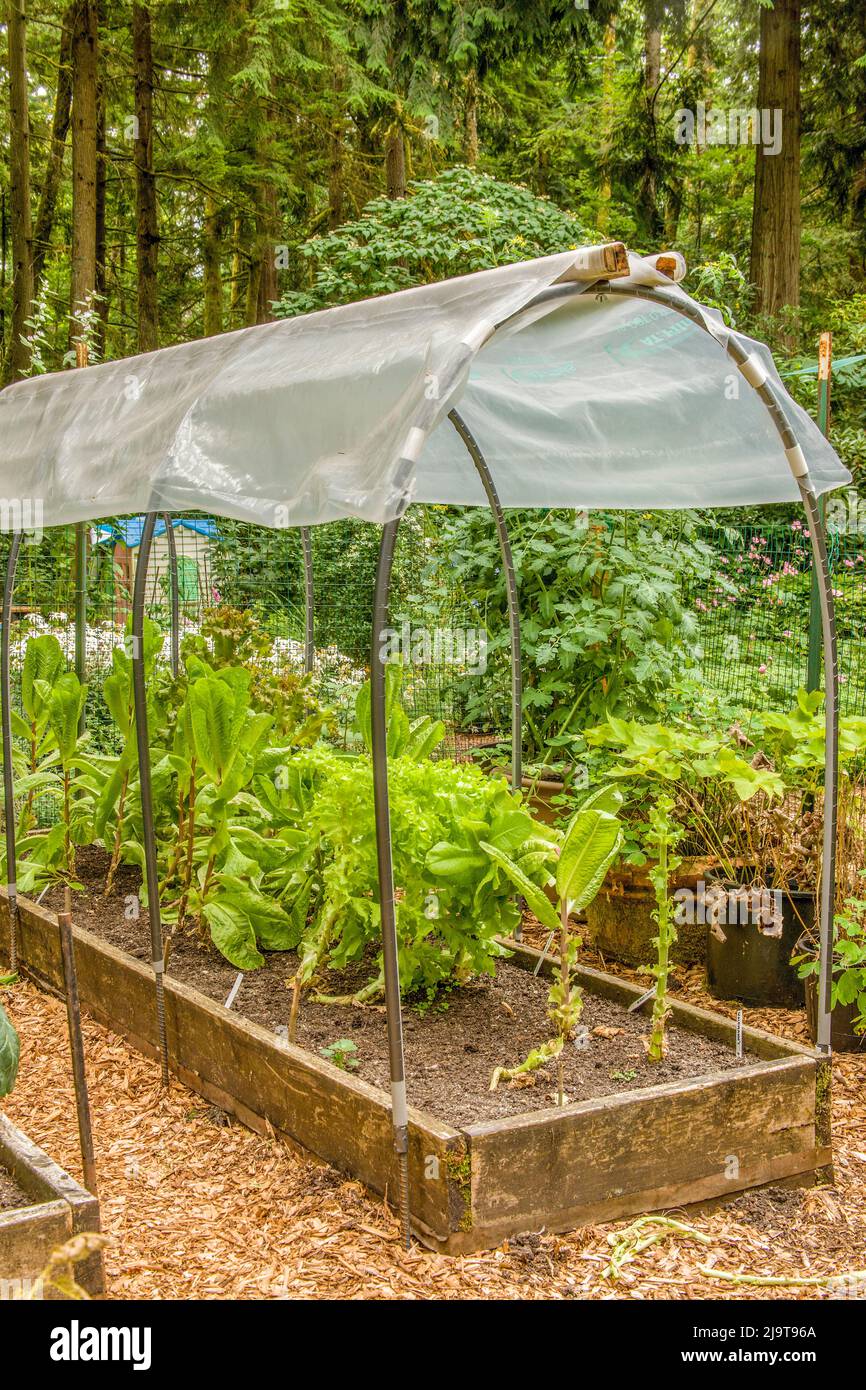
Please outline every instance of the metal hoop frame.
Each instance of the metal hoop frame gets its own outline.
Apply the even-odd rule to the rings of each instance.
[[[400,518],[383,525],[374,594],[371,664],[372,754],[379,894],[395,1150],[398,1162],[401,1215],[406,1243],[410,1240],[408,1169],[409,1137],[389,809],[385,711],[385,668],[380,635],[387,621],[389,586]],[[824,648],[826,753],[821,904],[821,953],[818,1010],[818,1050],[830,1054],[832,923],[835,883],[835,845],[838,787],[838,659],[833,600],[824,527],[814,487],[782,405],[764,374],[758,380],[749,356],[732,337],[723,346],[767,408],[796,479],[808,521],[813,561],[818,578]],[[144,835],[145,866],[163,1081],[168,1084],[168,1058],[163,989],[164,956],[159,902],[142,641],[147,568],[157,513],[146,514],[136,569],[132,611],[133,682]],[[449,416],[479,474],[495,520],[506,579],[511,640],[512,692],[512,786],[521,783],[521,686],[519,618],[516,581],[506,522],[491,471],[465,419],[454,409]],[[0,685],[3,697],[2,726],[6,807],[13,807],[9,654],[11,606],[21,533],[14,532],[7,566],[0,639]],[[709,333],[708,325],[691,305],[648,287],[627,287],[604,282],[592,287],[597,296],[620,295],[649,300],[681,314]],[[305,670],[313,669],[313,621],[312,546],[308,528],[302,528],[305,582]],[[6,810],[7,879],[14,969],[16,945],[15,826]],[[172,575],[172,665],[176,673],[179,598],[176,549],[170,519],[166,514]],[[538,297],[528,309],[542,300],[565,298],[588,290],[586,285],[563,285]]]

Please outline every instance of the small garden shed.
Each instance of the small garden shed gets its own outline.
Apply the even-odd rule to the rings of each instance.
[[[171,521],[177,558],[177,573],[181,611],[207,606],[213,599],[213,552],[218,536],[216,522],[211,518],[174,517]],[[112,549],[112,619],[118,627],[123,625],[129,612],[145,517],[139,516],[99,524],[96,534],[96,546]],[[168,596],[171,576],[171,562],[168,529],[165,517],[156,522],[148,563],[148,582],[149,598],[159,601],[160,595]]]

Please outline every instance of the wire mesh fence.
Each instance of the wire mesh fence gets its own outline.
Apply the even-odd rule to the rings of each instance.
[[[388,629],[380,636],[386,656],[404,663],[404,696],[411,714],[442,719],[448,731],[441,752],[464,757],[475,744],[508,739],[501,685],[507,658],[507,632],[489,634],[456,578],[447,543],[448,508],[415,505],[400,526],[394,563]],[[712,580],[682,595],[698,617],[697,656],[702,680],[744,708],[789,707],[807,677],[812,570],[809,536],[797,520],[778,527],[706,527],[701,534],[718,559]],[[21,709],[21,669],[28,636],[54,633],[67,659],[90,682],[85,716],[94,749],[116,751],[117,736],[100,690],[128,622],[143,518],[132,516],[89,527],[86,554],[86,622],[76,651],[75,617],[78,583],[74,527],[53,528],[21,547],[12,611],[11,653],[13,704]],[[303,673],[305,623],[303,550],[300,533],[191,514],[171,519],[177,558],[181,644],[230,609],[252,615],[269,639],[269,660],[276,669]],[[344,745],[352,740],[354,700],[369,668],[374,582],[381,534],[378,526],[344,520],[312,529],[315,654],[313,684],[317,698],[334,711],[333,733]],[[866,546],[849,517],[830,516],[829,548],[839,630],[842,711],[866,715],[866,672],[861,637],[866,609]],[[170,551],[164,520],[156,528],[148,571],[147,611],[166,634],[162,658],[168,662],[171,603]],[[473,718],[467,718],[466,688],[471,680],[473,692],[490,690],[489,715],[479,719],[479,700],[472,698]],[[499,653],[488,669],[487,654],[491,643]],[[0,558],[4,559],[9,537],[1,538]]]
[[[719,557],[714,581],[685,595],[699,615],[700,665],[704,681],[747,709],[790,707],[799,688],[807,684],[809,653],[812,564],[809,536],[802,522],[796,519],[782,527],[707,527],[702,534]],[[838,516],[828,516],[828,548],[839,638],[840,702],[843,713],[866,715],[866,667],[862,640],[866,601],[866,544],[858,530],[838,524]]]

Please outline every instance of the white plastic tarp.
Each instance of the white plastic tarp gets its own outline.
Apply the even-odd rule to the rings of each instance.
[[[503,505],[632,508],[708,507],[793,500],[799,496],[776,430],[764,406],[723,349],[728,331],[713,310],[701,310],[709,333],[667,307],[596,292],[591,284],[577,284],[569,296],[543,295],[549,286],[574,279],[581,254],[569,252],[79,370],[32,378],[0,393],[0,498],[38,498],[45,526],[150,510],[198,510],[274,526],[310,525],[349,516],[382,522],[397,514],[407,488],[418,502],[484,503],[481,482],[446,413],[459,407],[489,463]],[[765,347],[740,340],[761,358],[787,414],[819,494],[851,479],[807,413],[787,396]],[[640,257],[629,257],[630,275],[614,284],[652,286],[671,298],[686,296]]]

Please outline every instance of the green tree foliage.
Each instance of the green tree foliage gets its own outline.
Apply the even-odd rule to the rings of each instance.
[[[312,266],[314,279],[311,288],[284,296],[277,311],[287,316],[437,280],[568,249],[586,243],[591,235],[576,217],[526,190],[459,166],[412,187],[412,196],[404,200],[377,199],[370,203],[358,220],[305,244],[302,253]]]

